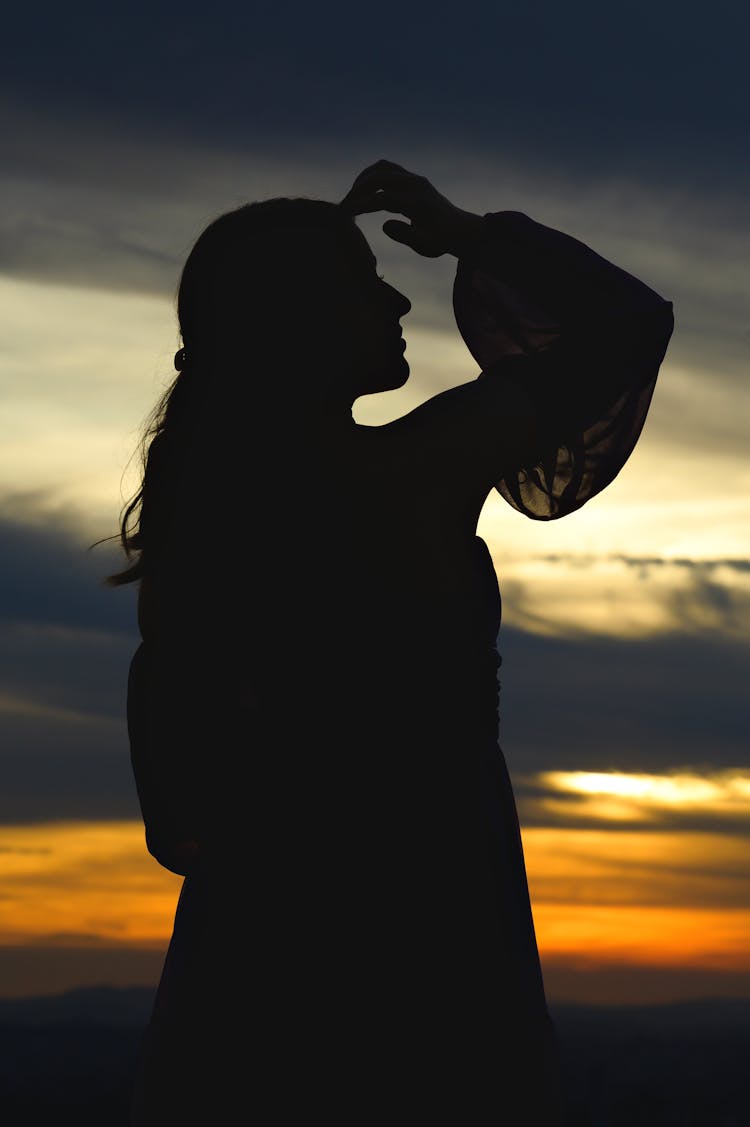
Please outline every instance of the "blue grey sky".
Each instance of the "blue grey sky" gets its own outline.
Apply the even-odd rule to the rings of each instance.
[[[38,433],[27,423],[28,441],[3,476],[6,589],[17,615],[89,628],[78,576],[69,544],[114,531],[122,472],[155,391],[154,372],[167,377],[175,330],[171,323],[147,375],[102,371],[118,297],[160,300],[169,317],[181,263],[202,226],[222,209],[269,194],[308,194],[340,199],[360,168],[383,155],[424,173],[460,205],[479,211],[515,208],[580,236],[675,302],[676,329],[644,439],[626,479],[640,494],[652,482],[667,499],[726,500],[742,491],[736,477],[747,453],[750,241],[747,128],[750,105],[746,59],[750,22],[743,5],[718,3],[707,9],[637,3],[616,10],[595,3],[380,5],[375,13],[339,3],[319,4],[134,5],[117,13],[98,4],[15,6],[5,21],[1,75],[4,148],[0,226],[0,281],[46,286],[35,325],[33,289],[9,292],[7,307],[22,305],[30,323],[19,339],[20,311],[7,335],[5,395],[13,419],[37,411]],[[424,337],[411,370],[419,395],[476,373],[453,328],[449,304],[454,260],[421,260],[381,235],[382,215],[361,219],[381,262],[414,301],[405,327]],[[58,442],[66,403],[76,403],[70,431],[113,435],[106,482],[96,496],[88,490],[84,462],[70,471],[70,486],[62,490],[68,462],[42,469],[52,427]],[[55,369],[61,348],[74,353],[86,321],[62,308],[75,288],[113,295],[114,304],[98,313],[100,382],[91,390],[78,369]],[[579,529],[524,529],[508,514],[524,553],[579,557]],[[704,536],[689,556],[741,559],[740,507],[730,515],[734,534],[716,537],[716,521],[702,511]],[[641,543],[595,538],[598,554],[663,555],[644,514]],[[124,304],[109,355],[113,370],[127,352],[122,323],[140,317]],[[514,540],[488,519],[489,540],[502,566]],[[513,567],[505,568],[518,601],[530,582]],[[101,626],[108,620],[107,598],[122,608],[121,593],[96,597]],[[730,587],[727,599],[745,607],[745,588]],[[707,482],[713,457],[721,486]],[[697,606],[712,596],[693,584]],[[57,306],[62,324],[63,341],[51,319]],[[82,442],[86,454],[101,459],[102,451]],[[11,575],[23,575],[22,600]]]
[[[749,768],[747,674],[750,655],[750,388],[750,70],[750,16],[744,4],[603,3],[306,5],[257,1],[251,4],[16,5],[4,15],[0,63],[0,319],[0,405],[4,418],[0,478],[0,828],[68,819],[138,819],[123,718],[126,668],[136,643],[133,591],[105,591],[98,582],[117,562],[110,547],[87,551],[92,541],[115,532],[121,504],[134,482],[133,454],[144,417],[169,378],[177,340],[174,301],[181,266],[199,232],[214,216],[247,200],[287,194],[339,200],[361,168],[384,156],[426,176],[459,206],[479,212],[517,209],[581,239],[674,302],[676,326],[641,442],[617,481],[579,513],[549,525],[526,521],[493,495],[479,523],[498,570],[504,605],[501,734],[526,825],[578,826],[580,815],[539,811],[542,771],[712,774]],[[383,214],[359,220],[387,277],[413,301],[403,327],[413,376],[402,392],[360,403],[361,419],[374,422],[397,415],[428,395],[478,374],[452,320],[453,259],[420,259],[382,234]],[[719,815],[705,807],[660,812],[661,827],[747,833],[747,810]]]

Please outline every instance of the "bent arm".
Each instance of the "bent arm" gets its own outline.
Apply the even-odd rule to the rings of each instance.
[[[468,483],[494,485],[511,505],[534,519],[553,519],[574,511],[608,484],[625,464],[643,427],[657,375],[673,329],[672,305],[639,280],[572,237],[546,227],[515,211],[486,214],[481,239],[475,238],[458,263],[454,292],[454,309],[459,330],[482,370],[478,379],[437,396],[415,410],[406,426],[423,431],[424,453],[433,473],[459,474]]]
[[[426,477],[446,487],[463,485],[472,490],[484,486],[485,495],[499,479],[539,453],[541,429],[536,406],[521,381],[509,378],[515,364],[504,364],[505,372],[486,379],[484,372],[476,379],[439,393],[385,428],[406,447],[416,448],[419,467]]]
[[[150,605],[148,581],[143,579],[139,593],[138,618],[143,639],[130,664],[127,697],[127,714],[131,764],[145,828],[147,848],[159,863],[172,872],[187,876],[198,860],[200,830],[193,776],[195,768],[194,735],[187,712],[195,704],[195,697],[180,676],[180,666],[176,658],[180,647],[167,647],[159,640],[153,609]]]

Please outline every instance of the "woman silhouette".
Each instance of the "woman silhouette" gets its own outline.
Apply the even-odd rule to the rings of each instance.
[[[185,877],[153,1013],[143,1041],[132,1113],[133,1125],[244,1122],[287,1124],[318,1114],[329,1124],[559,1124],[563,1117],[554,1038],[546,1007],[513,795],[498,740],[499,595],[492,561],[475,525],[491,488],[531,519],[555,519],[573,512],[613,480],[637,442],[673,326],[672,304],[574,239],[510,210],[478,216],[455,207],[424,178],[383,159],[362,171],[341,204],[294,197],[255,202],[220,216],[202,232],[186,261],[180,282],[178,376],[152,417],[142,487],[122,518],[122,540],[130,562],[113,583],[138,582],[141,643],[131,664],[127,707],[133,766],[149,850],[161,864]],[[457,325],[482,372],[385,426],[356,425],[351,408],[360,396],[401,387],[409,375],[399,323],[411,303],[377,274],[374,256],[353,217],[379,209],[407,217],[383,223],[386,234],[426,257],[457,256],[454,303]]]

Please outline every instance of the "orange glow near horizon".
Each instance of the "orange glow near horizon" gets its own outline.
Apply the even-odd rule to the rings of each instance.
[[[622,965],[750,972],[750,876],[747,870],[747,838],[730,834],[530,827],[522,831],[540,958],[580,968]],[[164,870],[147,854],[140,822],[112,823],[66,823],[2,828],[0,832],[4,895],[0,905],[0,946],[82,946],[166,949],[182,879]]]
[[[11,826],[0,828],[0,863],[3,873],[3,896],[0,902],[0,946],[35,945],[129,945],[147,947],[164,946],[169,938],[182,879],[159,866],[146,850],[143,827],[140,822],[64,823]]]
[[[750,971],[748,940],[750,933],[750,910],[731,909],[671,908],[544,904],[534,902],[534,920],[541,960],[548,958],[574,966],[611,964],[641,966],[677,967],[724,971]]]
[[[523,844],[540,956],[577,965],[609,963],[750,972],[750,872],[747,865],[748,843],[746,836],[701,832],[627,832],[614,830],[531,827],[523,831]]]

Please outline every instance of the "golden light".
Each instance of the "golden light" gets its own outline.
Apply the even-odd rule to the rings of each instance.
[[[542,776],[544,781],[560,789],[589,794],[603,794],[637,798],[662,804],[667,803],[698,804],[722,798],[722,788],[716,781],[687,775],[658,776],[654,775],[632,775],[620,773],[586,772],[549,772]],[[729,789],[733,789],[734,779],[729,779]]]
[[[530,827],[521,832],[538,943],[543,962],[603,968],[609,964],[681,968],[696,971],[750,972],[750,874],[748,840],[743,834],[649,830],[585,829]]]
[[[531,781],[551,793],[529,799],[525,808],[530,811],[590,817],[598,821],[614,820],[654,821],[661,814],[701,814],[712,818],[731,817],[737,819],[750,818],[750,771],[736,769],[710,774],[671,773],[661,775],[614,772],[556,771],[538,773]]]
[[[750,910],[704,910],[697,908],[622,907],[566,905],[534,903],[534,918],[541,960],[579,964],[624,964],[747,972],[750,968],[748,937],[750,933]]]
[[[739,498],[731,514],[709,514],[707,505],[698,502],[661,504],[651,499],[615,506],[608,491],[570,518],[571,525],[554,530],[554,538],[522,526],[509,537],[502,498],[488,497],[479,530],[490,546],[503,593],[503,621],[507,625],[550,637],[600,636],[634,640],[654,638],[669,632],[709,633],[744,643],[750,629],[750,573],[746,566],[750,503]],[[623,541],[629,528],[631,540],[643,546],[643,559],[634,558]],[[680,528],[694,530],[692,539],[678,539]],[[630,480],[630,467],[623,475],[624,483]],[[611,547],[602,554],[601,544]]]
[[[521,817],[525,860],[541,962],[553,975],[599,975],[597,989],[605,990],[604,976],[630,966],[634,973],[661,968],[706,975],[750,975],[750,875],[748,837],[736,816],[750,812],[750,772],[737,770],[703,776],[688,774],[655,775],[614,772],[549,772],[534,779],[549,789],[550,801],[592,803],[599,819],[595,825],[527,825]],[[46,951],[71,947],[108,952],[164,952],[171,930],[182,879],[161,868],[146,851],[141,822],[65,823],[0,828],[0,865],[4,890],[0,905],[0,947]],[[666,828],[655,823],[624,831],[617,822],[625,815],[680,809],[703,812],[715,808],[733,821],[717,830]]]
[[[81,823],[68,822],[38,825],[7,826],[0,828],[0,866],[4,890],[0,905],[0,946],[77,943],[101,945],[124,944],[145,947],[162,947],[169,936],[182,879],[160,867],[146,851],[142,824],[137,822]]]

